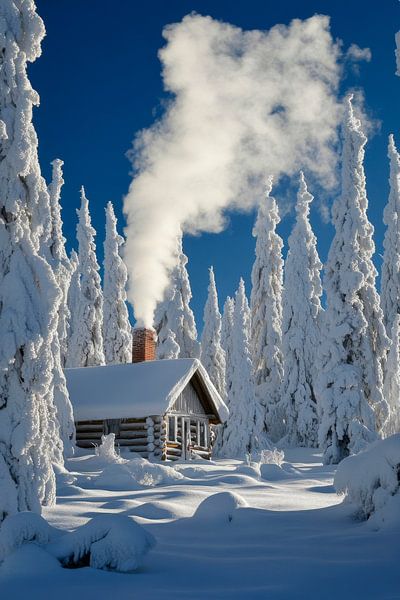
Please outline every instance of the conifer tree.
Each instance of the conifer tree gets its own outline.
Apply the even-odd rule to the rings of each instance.
[[[221,345],[221,316],[218,305],[218,298],[213,268],[212,266],[209,271],[210,281],[208,289],[208,295],[204,310],[204,324],[201,342],[201,361],[215,387],[223,399],[226,397],[225,368],[226,370],[225,357],[225,353]]]
[[[396,314],[392,327],[391,344],[385,371],[384,388],[384,395],[389,407],[389,416],[383,428],[383,435],[386,437],[400,432],[400,314]]]
[[[54,379],[54,403],[56,407],[61,439],[63,443],[63,456],[73,456],[75,431],[72,406],[70,401],[63,369],[66,363],[68,336],[68,324],[70,317],[67,299],[71,276],[71,265],[65,249],[65,239],[62,232],[61,208],[60,203],[61,189],[63,184],[62,169],[63,162],[57,158],[52,164],[53,168],[52,181],[48,188],[50,223],[50,227],[42,233],[42,245],[45,250],[45,255],[52,268],[58,286],[61,292],[61,301],[58,311],[58,317],[57,334],[52,341],[52,351],[54,363],[53,375]],[[54,445],[55,451],[54,458],[55,462],[62,462],[60,454]]]
[[[3,0],[0,4],[1,35],[0,40],[2,68],[0,74],[0,221],[2,233],[0,240],[0,498],[0,521],[9,514],[25,510],[40,512],[41,504],[52,504],[55,500],[55,479],[52,467],[53,449],[51,444],[60,445],[53,400],[53,369],[52,342],[57,333],[57,314],[61,295],[50,266],[41,253],[40,244],[42,230],[39,226],[38,213],[42,211],[48,224],[48,196],[37,158],[37,138],[32,122],[32,106],[39,103],[38,96],[31,86],[26,73],[27,62],[34,62],[41,54],[41,43],[45,30],[32,0]],[[53,432],[53,439],[48,435],[49,430]]]
[[[235,306],[233,320],[232,343],[232,383],[229,395],[229,417],[222,431],[222,438],[219,451],[222,456],[243,458],[248,453],[257,452],[266,446],[267,440],[264,429],[263,411],[255,395],[252,363],[250,349],[250,313],[243,280],[241,279],[235,298]]]
[[[225,353],[225,370],[226,398],[228,402],[229,397],[229,393],[232,383],[232,337],[233,327],[234,303],[234,299],[228,296],[225,302],[221,322],[221,345]]]
[[[396,315],[400,313],[400,157],[395,145],[393,135],[389,135],[388,155],[390,162],[390,179],[389,177],[390,190],[388,202],[384,210],[384,222],[387,228],[385,234],[383,245],[384,245],[384,251],[382,268],[381,291],[381,304],[384,315],[384,321],[387,333],[390,337]]]
[[[103,332],[105,360],[107,364],[128,363],[132,361],[132,336],[126,300],[127,270],[121,258],[119,249],[123,244],[123,238],[117,232],[117,222],[112,203],[108,202],[106,209],[106,235],[104,245],[104,274],[103,295],[104,299],[103,306]]]
[[[74,318],[76,314],[76,309],[80,295],[79,259],[78,255],[73,248],[69,257],[71,272],[70,284],[68,290],[67,301],[69,316],[67,327],[67,343],[66,366],[70,364],[71,342]]]
[[[99,267],[96,256],[96,248],[94,240],[95,231],[91,224],[88,202],[83,186],[81,192],[81,208],[77,212],[79,220],[77,227],[77,236],[79,247],[79,263],[78,267],[79,281],[79,294],[76,300],[76,306],[73,313],[72,329],[67,366],[72,367],[84,367],[105,364],[102,329],[103,321],[103,300],[99,272]]]
[[[197,339],[197,331],[193,312],[190,306],[190,302],[192,295],[189,278],[186,267],[188,260],[182,249],[182,236],[177,240],[176,261],[176,265],[171,274],[171,282],[165,293],[163,301],[158,304],[155,314],[155,328],[158,336],[157,357],[164,358],[166,352],[163,346],[163,340],[170,340],[169,329],[175,336],[175,342],[179,347],[179,352],[178,356],[181,358],[199,358],[200,354],[200,345]]]
[[[350,96],[347,100],[346,112],[343,128],[344,138],[342,164],[342,193],[333,205],[333,221],[336,231],[329,253],[325,274],[327,308],[324,317],[322,342],[318,352],[319,358],[319,375],[316,388],[320,414],[319,442],[324,452],[324,463],[337,463],[351,453],[358,452],[367,443],[375,440],[387,417],[388,407],[382,396],[383,365],[389,345],[383,322],[383,316],[375,286],[376,272],[372,259],[374,250],[373,229],[367,217],[367,201],[363,163],[366,138],[361,128],[361,123],[354,114]]]
[[[60,345],[61,359],[61,363],[64,368],[66,360],[68,337],[68,323],[70,319],[70,314],[68,304],[68,293],[72,273],[72,269],[70,261],[67,255],[65,245],[66,241],[62,231],[61,205],[60,204],[61,190],[64,183],[62,169],[63,161],[56,159],[52,162],[52,180],[48,188],[50,201],[51,221],[51,226],[49,238],[49,247],[51,258],[53,271],[62,293],[62,300],[58,317],[58,336]]]
[[[322,266],[317,251],[316,240],[309,221],[310,204],[314,197],[308,192],[303,173],[301,173],[296,206],[296,222],[289,239],[289,248],[285,266],[285,282],[283,296],[283,333],[284,377],[282,389],[282,401],[286,424],[287,438],[290,445],[316,447],[318,443],[318,416],[314,390],[316,349],[319,343],[319,320],[322,309],[320,299],[322,292],[320,273]]]
[[[268,178],[266,186],[266,196],[259,208],[256,222],[253,231],[253,235],[256,239],[256,257],[252,271],[251,314],[251,345],[257,397],[265,409],[266,431],[273,441],[277,441],[283,434],[283,419],[280,407],[280,397],[283,374],[282,333],[282,297],[283,277],[282,240],[276,232],[276,228],[280,220],[277,204],[274,198],[270,195],[272,188],[272,178]]]

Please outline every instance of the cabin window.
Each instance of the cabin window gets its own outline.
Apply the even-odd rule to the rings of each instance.
[[[168,420],[168,440],[172,442],[176,442],[176,417],[169,417]]]
[[[200,420],[199,427],[199,445],[202,447],[206,447],[206,426],[205,422],[201,421]]]

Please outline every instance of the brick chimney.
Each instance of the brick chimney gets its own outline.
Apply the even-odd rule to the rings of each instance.
[[[134,328],[132,332],[132,363],[155,360],[156,356],[156,333],[154,329],[140,328]]]

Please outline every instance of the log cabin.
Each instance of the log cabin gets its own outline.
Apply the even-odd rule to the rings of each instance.
[[[67,385],[74,412],[76,431],[76,443],[78,447],[89,448],[100,444],[102,435],[114,432],[116,446],[127,451],[136,452],[145,458],[174,461],[194,457],[211,459],[212,445],[210,426],[223,423],[228,418],[228,410],[200,361],[196,359],[155,360],[155,347],[154,334],[149,330],[136,330],[133,342],[133,363],[125,364],[66,369]]]

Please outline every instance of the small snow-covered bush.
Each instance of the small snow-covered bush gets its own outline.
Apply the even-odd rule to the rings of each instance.
[[[336,491],[345,495],[347,501],[353,503],[356,508],[358,517],[364,519],[371,519],[375,525],[380,526],[394,517],[400,524],[400,433],[373,444],[366,450],[356,455],[346,458],[339,464],[334,481]]]
[[[284,461],[284,451],[274,448],[273,450],[265,449],[261,451],[260,458],[260,464],[273,464],[281,467]]]
[[[118,454],[115,449],[115,433],[111,433],[107,435],[102,435],[101,440],[101,445],[97,446],[95,450],[96,451],[96,455],[103,459],[107,462],[118,462],[122,459]]]

